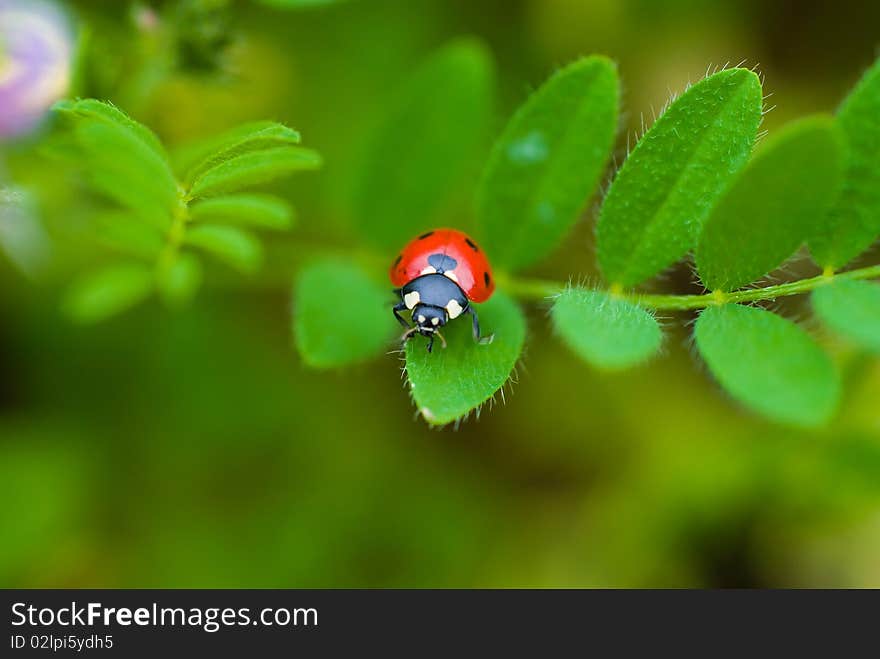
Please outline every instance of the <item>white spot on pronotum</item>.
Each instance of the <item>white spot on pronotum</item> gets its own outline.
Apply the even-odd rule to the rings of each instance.
[[[420,323],[424,323],[425,321],[425,316],[420,314],[417,318],[417,321]]]
[[[404,295],[404,303],[408,309],[412,309],[419,303],[420,299],[420,295],[418,291],[413,291]]]
[[[451,271],[445,271],[443,274],[453,281],[457,283],[458,283],[458,279],[456,274],[454,273],[456,272],[449,270]]]
[[[422,275],[433,274],[437,272],[436,268],[432,266],[427,266],[419,273]]]
[[[463,308],[461,306],[455,299],[450,300],[446,307],[449,315],[450,319],[454,319],[458,317],[463,312]]]
[[[434,316],[431,320],[432,324],[434,325],[438,325],[439,323],[439,318],[435,317]]]

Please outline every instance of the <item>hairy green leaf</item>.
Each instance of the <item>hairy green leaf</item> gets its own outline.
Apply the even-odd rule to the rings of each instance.
[[[141,141],[132,131],[121,125],[94,120],[81,121],[74,130],[80,162],[92,186],[107,197],[128,208],[147,221],[162,229],[168,226],[171,214],[179,201],[177,184],[167,163]]]
[[[218,224],[233,224],[265,229],[282,230],[290,228],[293,218],[293,209],[284,199],[264,194],[239,194],[211,198],[194,204],[190,209],[190,218],[196,222],[208,222]]]
[[[232,267],[244,273],[254,273],[262,263],[262,252],[261,245],[255,237],[248,233],[232,226],[207,225],[198,225],[187,230],[185,240],[186,244],[200,248]]]
[[[879,58],[841,105],[837,117],[837,122],[846,138],[848,153],[842,192],[830,213],[824,230],[810,242],[810,248],[815,260],[822,266],[837,269],[845,265],[871,245],[880,233],[880,60]]]
[[[321,165],[321,158],[315,151],[297,147],[277,147],[269,149],[244,153],[222,162],[205,171],[194,180],[190,192],[190,197],[195,198],[217,195],[238,190],[245,187],[266,183],[296,171],[316,169]]]
[[[397,324],[390,311],[392,299],[388,287],[375,280],[356,264],[341,259],[328,259],[312,263],[300,273],[295,286],[293,327],[296,346],[304,362],[315,368],[333,368],[371,359],[382,353],[389,345]],[[328,292],[345,292],[345,303],[341,307],[330,300]]]
[[[751,71],[736,68],[719,72],[694,85],[672,103],[638,143],[618,173],[601,208],[597,231],[598,258],[605,277],[612,283],[631,286],[651,277],[678,260],[694,247],[704,219],[729,181],[747,162],[761,117],[762,93],[758,77]]]
[[[830,359],[806,332],[797,325],[775,314],[756,307],[728,304],[705,309],[698,318],[695,331],[696,345],[712,373],[730,395],[752,409],[778,422],[801,426],[816,426],[828,421],[837,406],[840,393],[839,377]]]
[[[298,132],[280,123],[264,121],[242,125],[216,138],[206,141],[199,150],[204,149],[204,153],[199,153],[197,160],[188,171],[186,180],[191,181],[197,178],[203,173],[221,163],[244,153],[299,144],[301,138]]]
[[[192,299],[201,284],[202,278],[202,266],[198,258],[191,254],[177,252],[172,263],[166,265],[159,270],[157,281],[158,292],[164,301],[171,305],[177,306],[186,304]]]
[[[498,291],[488,302],[477,307],[483,334],[495,334],[493,342],[487,345],[474,343],[469,318],[464,317],[449,324],[443,331],[449,345],[445,350],[437,342],[432,353],[427,353],[425,339],[416,336],[406,344],[406,371],[414,401],[421,415],[432,425],[444,425],[463,417],[493,398],[509,378],[521,354],[525,337],[526,325],[520,306]]]
[[[81,323],[94,323],[119,313],[135,305],[147,297],[153,289],[153,272],[151,268],[138,264],[123,264],[110,267],[91,274],[76,282],[68,292],[63,304],[65,312],[74,320]]]
[[[79,99],[74,101],[64,100],[57,102],[53,107],[57,112],[74,120],[98,120],[117,125],[129,132],[155,153],[162,160],[167,162],[167,155],[160,141],[154,133],[147,127],[134,120],[110,103],[91,99]]]
[[[812,304],[817,315],[832,330],[860,345],[874,352],[880,353],[880,285],[871,282],[841,279],[835,279],[829,285],[823,286],[814,291],[812,295]]]
[[[816,234],[839,190],[843,165],[843,145],[832,119],[824,117],[813,117],[796,122],[787,127],[761,149],[725,192],[705,222],[696,250],[696,264],[701,279],[708,289],[728,291],[747,285],[768,273],[790,257],[807,239]]]
[[[567,344],[583,359],[594,366],[604,369],[620,369],[635,365],[652,357],[659,349],[662,342],[662,332],[654,316],[644,309],[628,301],[613,297],[602,291],[579,288],[568,288],[557,297],[552,308],[552,318],[556,330]]]
[[[490,56],[482,45],[473,40],[460,40],[442,48],[425,62],[392,100],[381,122],[372,135],[353,192],[353,211],[357,222],[365,236],[383,248],[396,249],[414,234],[432,226],[456,189],[473,169],[478,148],[485,140],[491,115],[493,74]]]
[[[497,265],[512,269],[523,268],[541,260],[555,248],[577,220],[594,191],[606,167],[614,142],[618,122],[619,86],[615,65],[607,58],[595,56],[578,60],[555,74],[514,114],[492,151],[477,195],[478,215],[483,235],[483,242]]]

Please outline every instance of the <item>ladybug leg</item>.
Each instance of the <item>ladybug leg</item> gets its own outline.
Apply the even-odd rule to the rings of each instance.
[[[474,341],[482,345],[491,343],[494,339],[494,333],[487,336],[481,336],[479,322],[477,314],[473,307],[469,305],[466,313],[469,313],[472,317],[472,328]]]
[[[401,325],[409,329],[410,327],[409,323],[400,315],[400,312],[406,310],[406,306],[405,302],[401,301],[392,308],[393,313],[395,317]]]
[[[427,349],[428,353],[432,352],[433,345],[435,337],[434,333],[432,333],[428,340]]]

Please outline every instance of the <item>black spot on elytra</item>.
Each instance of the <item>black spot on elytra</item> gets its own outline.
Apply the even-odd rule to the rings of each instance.
[[[488,287],[489,286],[491,281],[490,276],[488,272],[484,272],[483,278],[484,278],[485,285]]]
[[[469,247],[470,246],[475,252],[479,252],[479,249],[477,245],[469,238],[465,238],[465,241]]]
[[[402,259],[402,254],[400,255],[398,255],[394,262],[393,266],[395,267],[399,265]]]
[[[434,231],[430,231],[418,236],[418,240],[422,240],[434,234]]]

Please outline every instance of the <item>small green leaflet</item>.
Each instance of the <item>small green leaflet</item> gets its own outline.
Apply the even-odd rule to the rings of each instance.
[[[846,139],[848,155],[842,192],[831,212],[824,230],[810,242],[810,249],[819,266],[839,269],[868,248],[880,233],[880,60],[879,58],[841,105],[836,120]]]
[[[172,262],[160,269],[157,278],[157,286],[159,294],[166,303],[173,306],[180,306],[189,303],[194,296],[202,282],[202,269],[201,262],[194,255],[178,252]]]
[[[246,152],[221,162],[200,174],[193,182],[189,194],[190,198],[206,197],[235,191],[245,187],[267,183],[293,172],[318,168],[321,164],[321,157],[314,151],[298,147],[276,147],[270,149]]]
[[[652,314],[631,302],[610,296],[607,292],[577,288],[568,288],[555,299],[552,311],[552,318],[556,331],[576,354],[589,363],[599,368],[612,370],[626,368],[647,360],[657,353],[662,342],[662,331]]]
[[[357,225],[364,237],[384,249],[397,249],[413,236],[437,224],[442,211],[448,210],[463,187],[477,172],[479,150],[487,140],[493,97],[493,71],[490,55],[483,45],[473,40],[457,40],[430,56],[393,97],[369,140],[357,177],[353,182],[352,211]]]
[[[262,249],[260,243],[250,234],[235,227],[214,225],[199,225],[188,228],[185,238],[185,243],[202,249],[228,265],[244,273],[249,274],[255,272],[262,263]]]
[[[599,263],[606,279],[613,284],[633,286],[651,277],[678,260],[694,247],[704,219],[730,180],[747,162],[761,117],[762,91],[758,76],[749,70],[734,68],[717,73],[695,84],[673,102],[638,143],[618,173],[602,205],[597,230],[597,243]]]
[[[616,132],[619,108],[619,84],[615,64],[605,57],[593,56],[576,61],[552,76],[515,114],[494,146],[477,194],[477,207],[483,243],[492,255],[493,263],[504,268],[520,269],[540,261],[558,245],[580,216],[586,203],[593,194],[609,160]]]
[[[836,278],[827,285],[820,287],[812,293],[813,307],[818,317],[833,331],[863,347],[880,354],[880,284],[871,282]]]
[[[232,224],[270,230],[285,230],[291,227],[293,216],[293,210],[285,200],[270,195],[260,194],[239,194],[211,198],[193,204],[190,208],[190,219],[195,222],[205,222],[217,224]]]
[[[413,399],[421,415],[432,425],[445,425],[466,416],[494,397],[508,380],[522,352],[526,329],[525,319],[519,306],[502,292],[496,292],[488,302],[476,306],[483,333],[495,335],[492,343],[486,345],[473,342],[469,318],[463,317],[449,323],[443,331],[449,347],[443,349],[436,341],[433,353],[426,351],[426,339],[415,337],[406,344],[406,371]]]
[[[843,165],[843,144],[832,119],[828,117],[811,117],[793,123],[764,145],[724,193],[705,222],[695,253],[698,272],[705,286],[712,290],[730,291],[754,282],[783,263],[810,237],[816,235],[839,191]]]
[[[393,298],[388,287],[375,279],[357,265],[342,259],[326,259],[307,266],[300,274],[295,285],[293,326],[296,347],[304,362],[313,368],[334,368],[371,359],[389,349],[394,333],[401,330],[391,314]],[[345,300],[342,305],[329,303],[328,292],[345,291]]]
[[[85,120],[98,120],[119,126],[132,134],[159,157],[162,161],[167,161],[167,154],[159,139],[150,129],[129,117],[125,113],[109,103],[87,98],[73,101],[69,100],[63,100],[56,103],[52,108],[58,113],[71,117],[74,121]]]
[[[148,297],[153,288],[153,270],[147,266],[136,264],[122,264],[106,268],[91,274],[76,282],[68,292],[63,304],[64,311],[75,321],[85,324],[97,322],[119,313],[135,305]]]
[[[275,122],[256,122],[243,125],[217,137],[195,145],[185,152],[198,161],[188,170],[186,181],[192,181],[206,171],[236,156],[251,152],[300,144],[301,135],[293,129]]]
[[[840,395],[839,375],[829,357],[801,327],[775,314],[756,307],[728,304],[708,308],[699,315],[695,330],[696,345],[712,373],[726,391],[743,404],[771,419],[782,423],[806,427],[818,426],[828,421],[836,409]]]

